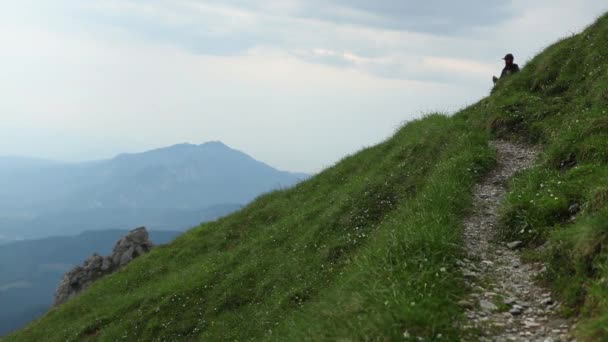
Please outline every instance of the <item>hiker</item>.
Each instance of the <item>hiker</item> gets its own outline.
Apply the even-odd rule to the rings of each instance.
[[[505,62],[505,67],[502,72],[500,78],[497,78],[495,75],[493,78],[494,85],[495,84],[499,81],[498,80],[510,75],[514,74],[519,72],[520,70],[518,65],[514,63],[514,58],[513,54],[509,53],[503,59]]]

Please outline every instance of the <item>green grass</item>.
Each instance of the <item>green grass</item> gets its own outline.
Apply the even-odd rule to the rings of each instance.
[[[453,324],[462,314],[456,303],[463,292],[463,282],[453,264],[460,253],[461,221],[470,203],[470,191],[477,178],[493,164],[493,153],[487,146],[488,134],[473,131],[462,119],[433,115],[410,123],[381,145],[366,149],[294,188],[262,196],[240,212],[189,231],[172,244],[157,249],[132,263],[122,271],[98,282],[86,292],[9,337],[5,341],[152,340],[331,340],[341,338],[356,340],[403,339],[406,331],[413,337],[431,338],[440,335],[448,339],[457,339],[459,329]]]
[[[530,61],[520,73],[500,82],[489,97],[451,117],[432,115],[406,125],[385,143],[361,151],[295,188],[264,195],[243,210],[224,219],[195,228],[170,245],[156,249],[119,272],[99,282],[84,293],[3,341],[162,340],[277,340],[281,341],[358,340],[459,340],[462,312],[456,304],[467,293],[454,261],[462,255],[461,226],[470,204],[472,185],[493,166],[494,157],[486,142],[492,137],[517,140],[541,145],[543,152],[537,166],[515,177],[501,211],[501,236],[506,240],[522,240],[530,249],[525,256],[546,261],[549,270],[543,279],[565,304],[563,314],[581,317],[576,334],[583,341],[608,340],[608,78],[608,14],[582,33],[560,41]]]

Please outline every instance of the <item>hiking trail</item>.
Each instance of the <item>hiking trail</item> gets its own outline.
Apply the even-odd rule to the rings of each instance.
[[[471,340],[490,341],[539,341],[543,342],[574,341],[570,334],[571,322],[557,316],[560,304],[553,299],[549,290],[543,288],[536,283],[536,277],[544,271],[541,263],[522,263],[517,248],[521,246],[521,242],[501,243],[497,236],[498,218],[498,209],[507,192],[507,181],[518,172],[532,166],[538,154],[534,148],[503,141],[493,141],[490,145],[497,150],[497,167],[475,187],[473,197],[474,208],[472,213],[465,221],[464,239],[468,258],[458,262],[472,293],[458,304],[466,309],[467,323],[464,329],[471,331]]]

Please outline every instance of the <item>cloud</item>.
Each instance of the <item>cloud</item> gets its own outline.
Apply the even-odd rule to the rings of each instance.
[[[411,31],[445,35],[466,34],[476,27],[495,25],[508,19],[515,14],[509,6],[509,2],[490,2],[483,0],[444,1],[440,0],[412,1],[378,0],[374,1],[360,0],[333,0],[327,1],[314,0],[307,1],[302,12],[310,17],[319,18],[334,22],[376,27],[385,29]]]
[[[549,18],[568,18],[568,13],[574,7],[581,13],[597,13],[600,0],[586,0],[573,5],[562,0],[550,2],[545,0],[529,4],[519,0],[492,2],[481,0],[466,0],[451,2],[438,0],[414,1],[380,0],[373,1],[361,0],[226,0],[108,0],[88,2],[80,10],[87,23],[121,29],[130,34],[138,34],[144,39],[171,45],[200,54],[222,56],[246,55],[256,49],[278,49],[309,62],[320,63],[342,68],[352,68],[386,78],[410,79],[433,82],[463,82],[481,84],[488,81],[480,72],[464,73],[458,68],[446,68],[445,63],[429,62],[453,58],[468,65],[484,65],[483,72],[491,73],[489,65],[500,68],[499,57],[506,52],[520,52],[520,56],[528,57],[531,46],[538,47],[538,39],[531,44],[521,36],[536,31],[535,22]],[[555,32],[556,23],[548,23],[542,28]],[[319,55],[320,51],[331,52]]]
[[[449,1],[277,0],[58,0],[51,2],[40,0],[0,1],[0,92],[4,96],[0,104],[0,154],[21,154],[60,159],[92,159],[182,142],[200,143],[206,140],[221,140],[281,168],[296,171],[316,171],[360,147],[378,142],[388,136],[400,123],[432,110],[453,111],[484,96],[491,86],[491,75],[500,71],[503,53],[514,52],[520,61],[531,57],[543,46],[589,22],[607,6],[601,0],[539,0],[532,3],[521,0],[496,2],[478,1]]]
[[[327,64],[335,67],[352,68],[388,78],[413,79],[421,81],[442,82],[450,78],[442,74],[446,69],[431,70],[434,65],[423,62],[427,56],[443,57],[448,48],[468,43],[472,39],[461,36],[440,35],[443,31],[437,29],[427,16],[436,22],[449,23],[451,34],[466,27],[470,30],[478,25],[486,25],[487,18],[495,16],[506,19],[504,6],[480,6],[473,14],[460,14],[468,11],[455,9],[453,5],[415,5],[411,2],[383,1],[369,2],[358,1],[350,2],[336,0],[327,2],[294,0],[282,2],[278,6],[276,1],[194,1],[190,0],[162,1],[109,0],[102,2],[92,2],[80,10],[87,23],[122,30],[130,35],[138,35],[143,39],[174,46],[199,54],[222,56],[247,55],[253,50],[269,48],[278,49],[309,62]],[[471,56],[456,56],[461,59],[470,59],[469,63],[480,63]],[[480,1],[468,1],[472,5]],[[331,52],[324,55],[320,51]]]
[[[435,57],[430,57],[424,58],[423,65],[433,70],[442,70],[446,72],[454,73],[473,74],[486,75],[490,74],[493,70],[492,66],[488,64],[480,63],[467,60],[462,60],[451,58],[447,58]]]

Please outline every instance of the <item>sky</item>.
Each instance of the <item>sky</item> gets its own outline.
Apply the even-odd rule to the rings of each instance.
[[[0,155],[17,155],[67,161],[103,159],[125,152],[135,152],[186,142],[198,144],[216,139],[283,170],[315,172],[364,147],[383,141],[405,122],[431,112],[452,113],[488,95],[492,76],[501,72],[503,55],[511,51],[521,65],[552,43],[583,29],[608,9],[606,0],[463,0],[459,1],[359,0],[59,0],[0,0]]]

